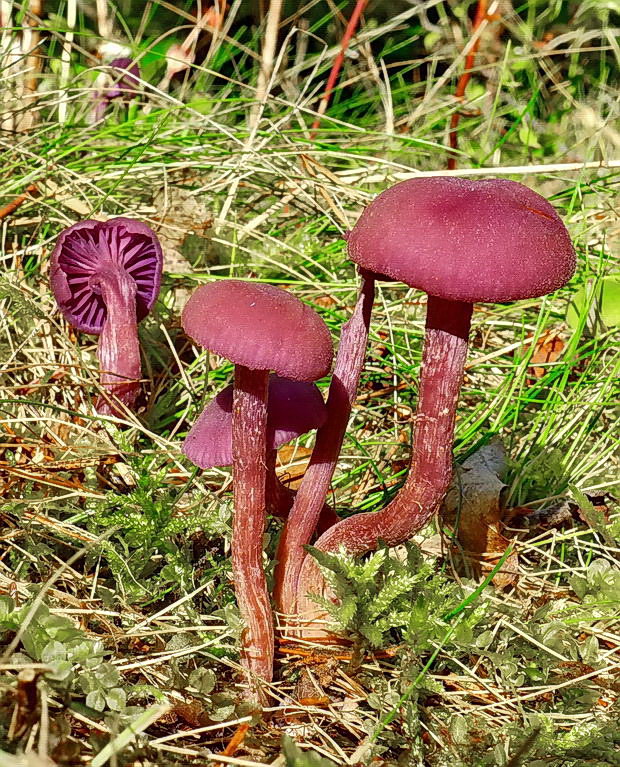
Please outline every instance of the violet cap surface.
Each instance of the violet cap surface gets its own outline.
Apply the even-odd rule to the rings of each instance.
[[[51,285],[59,308],[68,321],[78,330],[94,334],[100,334],[107,316],[107,308],[102,298],[99,283],[100,275],[111,268],[125,271],[136,284],[136,312],[138,321],[144,318],[153,306],[159,292],[163,259],[161,245],[150,228],[141,222],[120,217],[104,222],[88,220],[76,224],[63,231],[59,237],[51,259],[50,274]]]
[[[320,427],[326,420],[326,408],[320,392],[314,383],[294,381],[272,374],[269,379],[267,430],[267,449],[272,450],[309,431]],[[185,455],[196,465],[203,469],[231,465],[233,461],[232,444],[232,420],[233,386],[229,385],[218,394],[205,408],[186,437],[182,448]]]
[[[566,228],[552,205],[542,197],[524,185],[506,179],[469,180],[452,177],[416,178],[399,183],[380,194],[364,211],[347,239],[349,257],[360,266],[396,279],[440,298],[471,303],[482,301],[508,301],[544,295],[564,285],[575,270],[575,253]]]
[[[316,312],[287,291],[269,285],[243,282],[238,280],[223,280],[199,287],[191,296],[182,313],[182,324],[186,333],[200,345],[238,364],[254,370],[272,370],[284,377],[300,381],[317,380],[328,373],[333,355],[332,344],[328,328]]]
[[[140,85],[139,81],[140,71],[138,64],[132,61],[132,59],[127,57],[120,57],[112,60],[109,65],[111,70],[110,75],[114,83],[106,88],[104,94],[105,98],[109,100],[119,98],[132,98],[137,92]]]

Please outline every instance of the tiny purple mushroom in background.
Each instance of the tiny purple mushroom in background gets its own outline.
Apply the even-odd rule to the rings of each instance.
[[[108,66],[105,76],[110,84],[100,90],[96,93],[92,121],[96,123],[102,120],[111,101],[119,99],[127,103],[139,93],[140,85],[140,70],[138,64],[127,57],[120,57],[112,60]]]
[[[80,222],[63,231],[59,237],[51,259],[50,281],[59,309],[72,326],[83,332],[99,335],[98,353],[102,384],[108,395],[100,398],[95,406],[102,415],[117,415],[122,412],[115,400],[130,408],[134,406],[140,389],[141,367],[137,325],[149,312],[158,296],[162,269],[162,250],[156,236],[148,226],[138,221],[119,217],[103,223],[92,220]]]
[[[269,377],[267,423],[267,457],[266,506],[268,513],[283,519],[287,518],[296,493],[281,482],[276,473],[277,448],[294,439],[324,424],[327,413],[324,401],[317,386],[311,382],[291,380],[272,373]],[[227,466],[233,464],[232,428],[233,386],[229,385],[221,391],[208,403],[188,434],[183,444],[183,451],[191,462],[203,469]],[[319,527],[321,533],[340,519],[329,506],[323,505]]]

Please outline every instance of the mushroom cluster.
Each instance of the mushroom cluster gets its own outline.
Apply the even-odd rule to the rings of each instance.
[[[189,432],[182,450],[199,468],[232,465],[234,506],[232,544],[232,567],[236,597],[245,626],[241,651],[250,699],[259,704],[267,701],[266,687],[273,677],[274,643],[273,607],[264,568],[263,538],[267,513],[285,520],[276,555],[274,603],[287,620],[311,622],[321,613],[309,595],[326,591],[321,574],[305,547],[318,535],[314,545],[325,551],[345,550],[358,555],[375,549],[381,540],[391,547],[407,540],[437,513],[452,476],[454,424],[466,357],[473,306],[479,302],[505,302],[541,296],[562,287],[574,273],[575,254],[567,231],[551,203],[520,183],[497,179],[472,181],[450,177],[432,177],[404,181],[381,193],[364,211],[347,238],[349,258],[359,267],[360,289],[354,312],[342,330],[325,403],[315,381],[329,374],[334,354],[329,330],[316,311],[285,290],[270,285],[222,279],[196,289],[183,310],[182,323],[185,333],[198,345],[234,362],[234,381],[208,404]],[[376,280],[397,280],[428,294],[425,335],[408,476],[400,490],[385,508],[340,519],[326,502],[365,360]],[[105,397],[96,406],[108,415],[135,404],[141,375],[137,325],[156,301],[161,271],[161,249],[150,228],[120,217],[104,223],[87,221],[69,228],[60,237],[52,258],[51,280],[60,310],[79,331],[101,334],[98,351]],[[281,483],[275,473],[277,447],[316,428],[316,436],[309,464],[296,494]]]

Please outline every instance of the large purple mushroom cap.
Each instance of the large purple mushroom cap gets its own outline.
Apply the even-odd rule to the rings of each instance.
[[[274,371],[284,377],[300,381],[317,380],[328,373],[333,355],[333,348],[328,328],[317,313],[294,296],[282,289],[263,284],[249,283],[237,280],[221,280],[201,287],[193,293],[182,312],[182,324],[186,333],[200,345],[238,364],[253,370]]]
[[[389,276],[440,298],[470,303],[481,301],[508,301],[544,295],[564,285],[575,270],[575,254],[566,228],[552,205],[542,197],[524,185],[504,179],[470,180],[452,177],[413,178],[400,183],[383,192],[365,209],[353,230],[347,236],[349,257],[362,267]]]
[[[104,222],[88,220],[76,224],[63,231],[59,237],[51,259],[50,276],[51,285],[60,310],[69,322],[78,330],[94,334],[101,334],[107,315],[107,309],[102,297],[99,284],[100,275],[110,269],[123,270],[136,285],[136,313],[138,322],[144,318],[153,306],[159,292],[163,259],[161,247],[155,235],[148,226],[138,221],[120,217]]]
[[[314,383],[294,381],[271,374],[269,381],[267,430],[267,449],[272,450],[309,431],[320,427],[326,419],[326,408],[320,392]],[[196,465],[203,469],[231,465],[233,461],[232,440],[232,420],[233,386],[229,385],[221,391],[206,407],[188,434],[183,445],[183,452]]]

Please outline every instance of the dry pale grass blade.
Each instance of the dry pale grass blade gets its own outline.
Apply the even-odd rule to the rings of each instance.
[[[250,121],[250,127],[253,131],[255,122],[258,118],[259,114],[256,110],[260,109],[268,93],[268,85],[273,73],[278,32],[280,23],[280,19],[282,10],[283,0],[272,0],[269,2],[266,20],[262,48],[262,52],[259,72],[256,91],[256,105]]]
[[[61,56],[61,66],[60,89],[67,88],[70,75],[70,64],[75,25],[77,20],[77,4],[76,0],[68,0],[67,5],[66,28]],[[68,94],[64,99],[63,97],[58,105],[58,122],[63,123],[67,120],[68,114]]]
[[[455,169],[451,171],[447,170],[406,172],[395,172],[389,175],[396,182],[418,177],[433,177],[442,176],[465,177],[514,175],[526,177],[530,176],[591,170],[604,170],[620,168],[620,160],[611,159],[607,160],[582,162],[537,164],[512,166],[492,166],[481,168]],[[362,176],[360,170],[356,171],[345,171],[339,175],[351,183],[363,179],[365,183],[377,183],[386,178],[384,174],[370,174]]]

